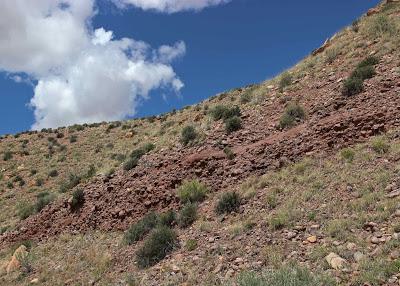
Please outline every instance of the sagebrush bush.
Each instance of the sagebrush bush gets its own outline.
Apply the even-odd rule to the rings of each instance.
[[[47,205],[54,200],[54,196],[48,192],[42,192],[37,195],[37,200],[35,206],[36,211],[39,212]]]
[[[185,247],[187,251],[192,251],[196,249],[198,244],[196,240],[194,239],[190,239],[186,241]]]
[[[178,189],[177,194],[181,202],[185,204],[186,203],[190,203],[201,202],[205,199],[207,192],[207,188],[204,184],[197,180],[191,180],[189,181],[184,181],[180,187]]]
[[[351,74],[351,78],[358,78],[362,80],[363,81],[367,79],[369,79],[375,76],[376,74],[376,72],[374,66],[361,66],[363,67],[359,67]]]
[[[70,173],[68,180],[62,183],[59,190],[62,193],[64,193],[72,189],[76,186],[81,182],[81,177],[75,174]]]
[[[70,143],[74,143],[77,142],[77,136],[75,135],[71,135],[69,139]]]
[[[229,134],[238,130],[242,128],[241,120],[238,116],[234,116],[225,120],[225,129],[228,134]]]
[[[245,104],[250,102],[251,101],[251,97],[249,92],[247,92],[243,93],[240,97],[240,103]]]
[[[282,211],[277,213],[269,219],[269,225],[272,231],[273,230],[278,230],[288,225],[290,219],[289,217],[289,213],[285,211]]]
[[[229,160],[233,160],[235,157],[235,155],[231,148],[227,147],[225,147],[224,150],[224,152],[226,156]]]
[[[349,96],[356,95],[360,93],[364,90],[363,84],[363,80],[359,78],[355,77],[351,77],[347,79],[346,79],[343,85],[342,94],[345,96]]]
[[[355,154],[354,150],[349,148],[346,148],[341,151],[341,157],[348,162],[352,162],[354,158]]]
[[[279,88],[281,92],[288,86],[290,86],[292,83],[292,75],[288,72],[284,72],[281,76],[279,82]]]
[[[358,64],[356,68],[349,77],[349,78],[345,80],[343,85],[342,92],[343,96],[352,96],[361,93],[364,89],[363,82],[367,79],[371,78],[376,75],[375,66],[378,62],[379,64],[379,59],[373,56],[369,56]]]
[[[187,203],[187,204],[183,206],[183,207],[180,211],[178,217],[178,223],[179,227],[184,228],[185,228],[191,225],[197,218],[197,204],[193,203]]]
[[[377,57],[373,56],[369,56],[366,58],[358,64],[357,68],[362,68],[364,67],[377,65],[379,63],[379,59]]]
[[[378,38],[386,37],[395,35],[398,31],[398,29],[396,26],[395,22],[387,16],[385,15],[375,15],[369,22],[366,30],[369,36],[375,39]]]
[[[17,204],[17,214],[21,220],[28,218],[31,215],[35,213],[35,206],[27,202],[24,201]]]
[[[374,138],[372,142],[372,148],[375,152],[379,154],[383,154],[388,152],[390,148],[390,146],[387,140],[383,137],[376,137],[378,138]]]
[[[284,114],[280,117],[279,127],[283,129],[288,128],[294,126],[297,121],[303,120],[306,116],[306,115],[305,111],[303,107],[297,103],[290,103],[285,109]]]
[[[241,203],[241,199],[239,195],[235,192],[227,192],[229,193],[224,193],[218,201],[216,205],[216,212],[219,214],[227,213],[236,212],[238,211]]]
[[[82,189],[78,189],[74,191],[72,195],[72,199],[71,206],[72,210],[76,210],[80,208],[84,203],[85,199],[84,197],[84,193]]]
[[[55,170],[51,170],[48,175],[50,177],[57,177],[58,175],[58,171],[54,169]]]
[[[229,107],[221,105],[217,105],[210,110],[210,114],[213,118],[213,119],[217,121],[222,119],[225,120],[232,117],[236,116],[240,117],[241,116],[241,112],[239,106]]]
[[[160,226],[153,231],[146,240],[141,248],[137,251],[136,256],[136,260],[139,267],[144,268],[154,265],[160,261],[177,246],[178,242],[176,234],[173,230],[169,228],[164,226]]]
[[[138,163],[138,159],[136,158],[131,158],[127,160],[123,165],[123,169],[126,171],[128,171],[136,167]]]
[[[181,142],[185,145],[187,145],[192,142],[196,139],[198,135],[195,128],[193,126],[189,125],[185,127],[184,127],[181,133]]]
[[[140,220],[132,225],[126,232],[124,236],[124,241],[128,244],[130,245],[140,240],[152,230],[157,225],[158,221],[158,217],[156,213],[152,212],[145,216]]]
[[[176,221],[176,214],[174,210],[167,210],[169,211],[160,214],[159,217],[159,224],[161,225],[168,226],[170,227],[174,225]]]
[[[3,160],[6,161],[7,161],[11,160],[13,156],[12,152],[8,151],[4,152],[3,156]]]

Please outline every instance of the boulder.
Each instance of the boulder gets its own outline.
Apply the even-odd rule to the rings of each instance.
[[[333,252],[326,256],[326,260],[332,269],[339,270],[341,271],[346,269],[347,267],[347,261],[335,253],[333,253]]]

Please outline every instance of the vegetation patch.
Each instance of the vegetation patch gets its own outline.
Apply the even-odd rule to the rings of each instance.
[[[78,189],[74,191],[72,195],[71,208],[71,209],[75,211],[76,210],[83,206],[85,200],[84,195],[84,193],[82,189]]]
[[[279,82],[279,88],[280,92],[283,92],[284,89],[292,84],[292,75],[288,72],[284,72],[281,76]]]
[[[239,195],[235,192],[227,192],[229,193],[224,193],[218,201],[216,205],[216,212],[219,214],[227,213],[236,212],[238,211],[241,203],[241,199]]]
[[[168,211],[163,213],[159,215],[159,224],[162,225],[166,226],[171,227],[176,223],[177,217],[176,219],[176,214],[174,210],[168,210]]]
[[[191,225],[197,218],[197,204],[193,203],[186,203],[180,211],[178,217],[178,223],[179,227],[184,228],[185,228]]]
[[[3,156],[3,160],[6,161],[8,161],[12,159],[13,157],[13,156],[12,152],[8,151],[7,151],[5,152],[4,152]]]
[[[317,275],[312,274],[308,269],[295,265],[287,265],[275,270],[270,270],[260,274],[253,272],[244,272],[239,275],[237,282],[239,286],[319,286],[323,285],[325,286],[336,285],[333,279],[325,276]]]
[[[369,56],[357,65],[356,69],[352,73],[349,78],[345,80],[343,85],[342,92],[343,96],[352,96],[361,93],[364,89],[363,82],[367,79],[371,78],[376,75],[375,66],[379,61],[379,59],[373,56]]]
[[[181,202],[185,204],[187,203],[191,203],[202,202],[205,198],[208,191],[206,186],[204,184],[197,180],[192,180],[190,181],[184,181],[182,185],[178,188],[178,192],[177,193],[179,198]]]
[[[352,162],[354,160],[355,154],[354,150],[350,148],[346,148],[342,150],[341,150],[340,154],[343,159],[344,160],[348,162]]]
[[[297,103],[290,103],[286,108],[283,115],[281,117],[279,123],[279,127],[282,129],[293,127],[296,123],[304,119],[305,119],[306,115],[305,111],[303,107]]]
[[[62,193],[64,193],[72,189],[76,186],[81,182],[81,177],[75,174],[70,173],[68,180],[62,183],[59,190]]]
[[[238,130],[242,128],[242,125],[241,120],[238,116],[234,116],[225,120],[225,129],[228,134],[229,134]]]
[[[136,167],[137,166],[140,159],[142,157],[146,154],[153,150],[155,147],[155,145],[151,143],[148,143],[146,144],[140,148],[133,150],[130,155],[128,160],[123,164],[123,169],[126,171],[128,171]]]
[[[140,220],[131,226],[126,232],[124,236],[124,241],[129,245],[130,245],[144,238],[144,236],[148,234],[158,223],[158,218],[156,213],[152,212],[145,216]]]
[[[387,140],[383,137],[377,137],[372,140],[372,144],[371,146],[374,151],[379,154],[384,154],[388,152],[390,148],[390,146]]]
[[[241,116],[241,112],[239,106],[229,107],[221,105],[218,105],[216,106],[210,110],[210,114],[214,120],[218,121],[219,120],[225,120],[232,117],[236,116],[239,117]]]
[[[164,226],[160,226],[153,231],[140,249],[136,252],[136,259],[138,266],[142,268],[146,268],[156,264],[160,261],[177,246],[178,242],[176,233],[171,229]]]
[[[198,135],[195,128],[191,125],[187,125],[189,126],[184,127],[181,134],[181,142],[185,145],[187,145],[195,140],[198,136]]]

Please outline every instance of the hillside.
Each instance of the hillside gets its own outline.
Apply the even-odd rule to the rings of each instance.
[[[0,284],[11,285],[220,285],[400,285],[400,56],[400,2],[385,1],[336,35],[298,64],[272,80],[222,93],[194,106],[155,117],[119,122],[82,125],[3,136],[0,140],[0,267]],[[171,238],[155,261],[143,259],[152,251],[151,238],[159,234],[158,243]],[[12,254],[21,245],[27,245],[27,252],[16,258],[21,264],[13,271],[7,271]],[[296,284],[283,284],[284,277],[292,277]],[[172,210],[178,214],[176,220],[167,216]],[[153,212],[165,215],[152,219]],[[136,230],[127,231],[136,222]],[[182,190],[196,194],[183,194]]]

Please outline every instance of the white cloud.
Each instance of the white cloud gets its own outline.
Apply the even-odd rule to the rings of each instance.
[[[184,42],[180,41],[181,42],[178,42],[173,46],[164,45],[158,48],[158,52],[155,58],[155,59],[160,61],[161,62],[168,63],[172,62],[176,58],[180,57],[186,53],[186,46]]]
[[[161,46],[158,50],[154,50],[146,43],[127,38],[113,39],[113,32],[100,28],[93,31],[90,27],[92,18],[95,14],[94,0],[79,1],[75,0],[43,0],[39,1],[23,0],[2,0],[2,8],[0,12],[0,70],[14,74],[14,80],[20,79],[18,74],[26,74],[38,81],[30,104],[34,109],[36,121],[32,128],[55,127],[77,123],[92,122],[107,120],[118,120],[134,114],[140,98],[147,98],[150,91],[159,88],[169,88],[178,92],[183,86],[170,64],[172,60],[185,54],[185,44],[181,41],[172,46]]]
[[[161,12],[172,13],[183,11],[191,10],[198,11],[203,9],[209,6],[213,6],[230,2],[230,0],[113,0],[116,4],[121,6],[130,5],[140,8],[144,10],[153,10]]]

